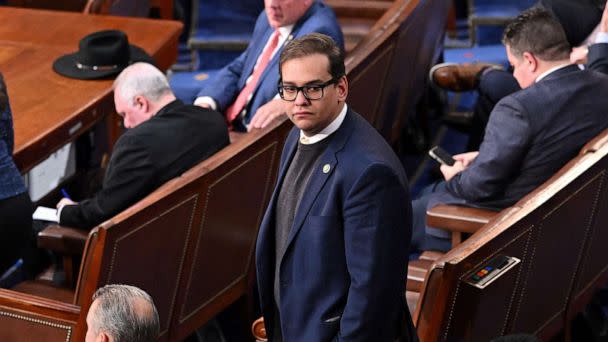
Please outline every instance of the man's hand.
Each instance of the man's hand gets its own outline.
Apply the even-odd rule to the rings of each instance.
[[[207,103],[203,102],[196,104],[197,106],[208,109],[212,109],[211,105]]]
[[[440,169],[446,181],[448,181],[456,175],[466,169],[472,162],[476,158],[479,153],[477,150],[473,152],[469,152],[455,155],[453,157],[456,161],[453,166],[441,165]]]
[[[72,205],[77,203],[67,198],[63,198],[57,203],[56,208],[59,209],[66,205]]]
[[[468,152],[460,154],[454,155],[453,158],[458,161],[462,162],[464,167],[467,168],[478,155],[480,153],[477,151],[471,151],[473,152]]]
[[[258,108],[252,119],[250,124],[250,128],[263,128],[273,121],[273,120],[282,115],[286,114],[285,108],[285,104],[283,100],[279,99],[273,99],[264,105]]]
[[[588,49],[586,46],[581,46],[579,47],[574,47],[571,52],[570,55],[570,62],[574,64],[585,64],[587,63],[587,59]]]

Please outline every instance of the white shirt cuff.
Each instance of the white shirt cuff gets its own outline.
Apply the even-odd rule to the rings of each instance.
[[[203,96],[195,99],[194,104],[195,105],[207,104],[208,105],[214,110],[217,110],[217,104],[213,98],[208,96]]]
[[[595,39],[595,43],[608,43],[608,32],[598,32]]]

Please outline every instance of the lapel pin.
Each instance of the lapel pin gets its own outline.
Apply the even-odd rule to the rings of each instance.
[[[323,173],[327,174],[327,172],[328,174],[331,168],[330,164],[325,164],[323,167]]]

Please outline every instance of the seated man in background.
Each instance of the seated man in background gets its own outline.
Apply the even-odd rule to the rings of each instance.
[[[248,127],[261,128],[285,112],[282,101],[278,98],[277,90],[278,78],[278,57],[284,45],[291,40],[312,32],[323,33],[333,38],[343,50],[344,45],[342,33],[333,10],[318,0],[265,0],[265,9],[257,19],[251,41],[246,50],[236,59],[221,70],[217,76],[202,89],[194,103],[199,106],[211,108],[224,113],[227,121],[236,130],[245,131]]]
[[[563,29],[547,10],[540,8],[532,8],[519,15],[505,30],[503,38],[509,60],[514,70],[513,75],[523,89],[502,99],[492,111],[479,152],[472,152],[456,155],[454,166],[441,166],[445,181],[424,189],[421,197],[413,202],[414,218],[414,229],[413,244],[418,250],[446,250],[450,248],[449,232],[425,227],[425,210],[439,204],[460,204],[469,206],[500,209],[510,206],[544,182],[578,153],[581,147],[608,126],[607,106],[608,76],[588,70],[581,70],[569,61],[570,48]]]
[[[124,126],[128,129],[116,142],[105,176],[101,190],[93,197],[76,203],[64,197],[57,205],[60,225],[89,229],[110,218],[150,193],[167,181],[181,174],[193,166],[229,144],[227,127],[221,114],[211,110],[184,104],[175,98],[163,73],[152,65],[144,63],[136,63],[124,69],[114,82],[114,99],[117,113],[124,118]]]
[[[496,66],[485,63],[462,64],[445,63],[434,66],[431,72],[431,79],[436,85],[447,90],[458,91],[478,90],[479,96],[475,105],[470,134],[468,149],[475,150],[479,148],[491,112],[498,101],[507,96],[521,89],[510,71],[500,70]],[[549,10],[563,27],[568,41],[573,48],[569,58],[572,63],[584,64],[587,69],[608,74],[608,10],[604,9],[603,15],[601,5],[589,0],[580,1],[562,0],[540,0],[539,5]]]
[[[152,298],[144,291],[136,287],[127,285],[107,285],[94,292],[93,301],[86,316],[87,330],[84,342],[150,342],[157,341],[160,329],[159,316]]]

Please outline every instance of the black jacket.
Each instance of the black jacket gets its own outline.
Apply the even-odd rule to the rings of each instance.
[[[61,212],[60,225],[89,229],[112,217],[144,197],[167,181],[181,174],[230,143],[224,117],[217,112],[190,105],[184,105],[181,101],[176,100],[165,106],[149,120],[132,129],[127,130],[117,141],[107,169],[102,188],[94,197],[82,201],[76,205],[66,205]]]

